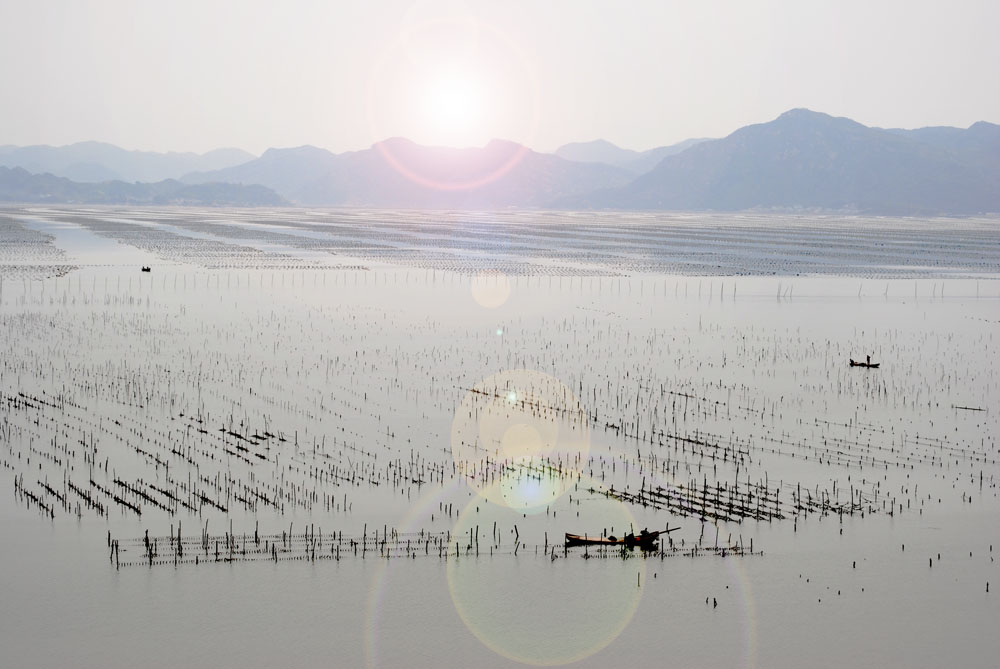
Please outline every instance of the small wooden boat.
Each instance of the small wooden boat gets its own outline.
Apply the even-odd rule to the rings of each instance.
[[[858,361],[852,360],[854,359],[849,359],[850,365],[852,367],[860,367],[876,369],[880,367],[880,363],[873,363]]]
[[[140,268],[142,272],[151,272],[151,267],[145,266],[144,266]]]
[[[607,537],[582,535],[565,533],[565,542],[567,547],[586,545],[607,545],[633,547],[635,546],[650,547],[655,544],[660,536],[681,529],[678,527],[650,532],[643,531],[637,535],[631,533],[619,538],[612,535]]]

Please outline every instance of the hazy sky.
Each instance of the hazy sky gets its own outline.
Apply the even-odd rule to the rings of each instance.
[[[93,138],[133,149],[202,151],[232,145],[258,153],[271,146],[319,145],[335,151],[359,149],[387,136],[402,135],[427,143],[477,145],[498,136],[548,151],[566,142],[602,137],[629,148],[642,149],[699,136],[722,136],[745,124],[770,120],[791,107],[805,107],[879,126],[968,125],[979,119],[1000,122],[1000,4],[995,0],[817,0],[702,2],[548,0],[480,2],[233,1],[0,0],[0,144],[64,144]]]

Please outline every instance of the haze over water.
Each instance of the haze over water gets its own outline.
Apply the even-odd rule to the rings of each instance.
[[[1000,258],[994,220],[525,212],[497,213],[24,206],[0,211],[0,475],[8,491],[2,502],[2,655],[11,666],[317,665],[352,666],[673,663],[685,666],[995,665],[998,573],[997,346]],[[615,535],[678,527],[653,550],[564,546],[564,534]],[[848,366],[870,355],[877,369]]]

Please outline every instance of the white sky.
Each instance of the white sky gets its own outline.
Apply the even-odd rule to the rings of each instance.
[[[993,0],[806,0],[666,1],[507,0],[492,2],[431,2],[293,1],[0,0],[0,144],[64,144],[84,140],[108,141],[130,149],[201,151],[233,145],[258,153],[271,146],[317,145],[336,151],[359,149],[387,136],[402,135],[426,143],[479,146],[494,136],[523,142],[539,150],[551,150],[565,142],[604,138],[628,148],[643,149],[700,136],[722,136],[745,124],[770,120],[791,107],[805,107],[879,126],[968,125],[978,120],[1000,121],[1000,2]]]

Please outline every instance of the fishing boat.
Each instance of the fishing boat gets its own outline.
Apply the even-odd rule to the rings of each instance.
[[[860,367],[876,369],[880,367],[880,363],[876,363],[857,361],[849,358],[850,367]]]
[[[655,544],[660,536],[681,529],[678,527],[672,528],[668,527],[664,530],[649,532],[644,530],[638,535],[631,533],[619,538],[613,535],[605,537],[565,533],[565,542],[567,547],[586,545],[608,545],[632,547],[636,546],[645,547],[650,547]]]

